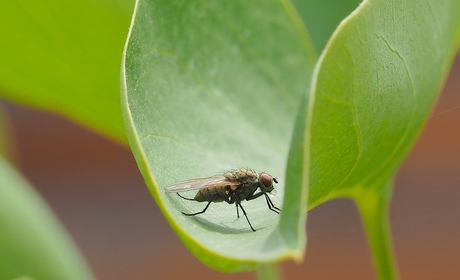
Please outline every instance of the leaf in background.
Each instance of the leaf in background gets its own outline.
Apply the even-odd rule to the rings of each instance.
[[[454,54],[459,45],[460,2],[456,0],[430,1],[399,1],[377,0],[364,2],[338,28],[318,61],[312,81],[312,94],[308,104],[312,109],[304,111],[297,121],[297,127],[303,127],[311,136],[311,155],[309,209],[335,197],[344,196],[353,198],[359,206],[375,255],[380,279],[391,279],[395,277],[392,267],[387,224],[387,209],[391,195],[391,178],[419,133],[446,75]],[[302,137],[296,137],[292,146],[303,144]],[[298,161],[292,157],[292,162]]]
[[[18,277],[29,277],[33,279],[92,279],[91,273],[85,264],[74,245],[57,220],[47,206],[28,184],[9,164],[4,158],[0,156],[0,275],[0,279],[12,279]]]
[[[3,39],[0,45],[0,95],[17,102],[55,111],[72,118],[116,139],[125,141],[125,134],[119,100],[119,70],[124,40],[127,34],[133,1],[119,0],[110,0],[55,1],[51,0],[39,1],[26,0],[24,1],[3,1],[0,11],[0,34]]]
[[[181,239],[198,258],[212,267],[225,271],[239,271],[251,269],[259,262],[267,262],[287,258],[302,258],[305,242],[305,210],[302,195],[306,190],[299,185],[294,186],[298,191],[284,195],[284,174],[293,127],[301,96],[306,92],[311,71],[316,57],[303,25],[288,1],[165,1],[143,0],[138,2],[126,48],[122,79],[122,98],[128,135],[135,157],[154,198]],[[205,204],[182,200],[177,195],[164,193],[165,186],[182,180],[216,175],[238,167],[247,167],[272,174],[280,179],[274,203],[283,207],[280,216],[268,210],[264,198],[243,203],[256,232],[252,232],[244,218],[236,219],[235,206],[224,203],[213,203],[203,216],[185,217],[180,211],[193,212],[202,210]],[[301,170],[294,176],[303,176]]]
[[[306,26],[309,32],[317,53],[321,53],[330,37],[341,21],[349,15],[352,11],[358,7],[362,0],[320,0],[322,1],[314,0],[292,0],[292,1]]]

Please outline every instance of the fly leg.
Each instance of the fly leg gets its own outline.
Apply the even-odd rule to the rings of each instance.
[[[215,198],[221,196],[219,193],[215,193],[209,201],[203,210],[199,212],[193,213],[187,213],[183,212],[181,213],[187,216],[194,216],[196,215],[205,213],[210,204],[212,203]],[[181,197],[187,200],[191,200],[196,201],[193,199],[186,198],[178,194]]]
[[[178,193],[176,194],[183,199],[191,201],[195,201],[196,200],[192,198],[188,198],[183,196]]]
[[[267,205],[270,210],[278,214],[279,214],[281,210],[273,204],[273,203],[267,193],[263,192],[258,192],[260,193],[253,194],[247,197],[246,200],[252,200],[257,198],[261,196],[262,195],[264,195],[266,199]]]
[[[278,214],[279,214],[281,210],[273,204],[273,203],[268,195],[269,194],[264,193],[264,195],[266,199],[267,204],[269,209]]]
[[[234,202],[236,201],[234,197],[233,193],[227,198],[226,198],[220,195],[223,200],[229,204],[231,204],[235,203],[236,208],[237,212],[237,220],[240,216],[239,213],[238,204]],[[230,191],[229,192],[230,194]]]
[[[253,227],[249,220],[247,215],[239,200],[235,194],[233,194],[233,198],[235,201],[237,208],[238,210],[238,206],[240,207],[249,225],[253,232],[257,231],[253,228]]]

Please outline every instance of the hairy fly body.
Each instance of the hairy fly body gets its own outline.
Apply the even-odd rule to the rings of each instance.
[[[245,210],[241,205],[241,201],[245,200],[249,201],[257,198],[263,195],[265,198],[269,209],[278,214],[280,213],[280,209],[275,207],[268,194],[274,192],[273,182],[278,183],[277,179],[264,172],[258,174],[254,170],[246,169],[238,169],[227,173],[222,176],[218,176],[188,180],[170,185],[165,188],[165,192],[172,192],[177,193],[183,199],[200,202],[208,202],[202,211],[194,213],[182,213],[188,216],[192,216],[204,213],[212,202],[225,202],[236,205],[238,219],[239,217],[239,208],[241,209],[252,231],[255,231],[249,220]],[[194,198],[186,198],[179,194],[181,192],[190,191],[193,190],[199,190]]]

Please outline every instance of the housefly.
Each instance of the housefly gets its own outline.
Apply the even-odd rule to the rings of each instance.
[[[275,193],[273,183],[278,183],[277,179],[268,174],[263,172],[259,174],[253,170],[247,169],[238,169],[226,173],[221,176],[217,176],[206,178],[201,178],[189,180],[169,185],[165,187],[165,191],[171,193],[177,193],[182,199],[200,202],[208,202],[203,210],[195,213],[182,213],[187,216],[193,216],[205,213],[211,202],[226,202],[229,204],[235,204],[237,211],[237,218],[239,218],[239,208],[241,209],[252,231],[255,231],[249,220],[245,210],[242,206],[241,201],[245,200],[249,201],[257,198],[263,195],[266,200],[268,208],[279,215],[280,209],[275,206],[267,193]],[[181,192],[190,191],[193,190],[199,190],[194,198],[187,198],[179,194]]]

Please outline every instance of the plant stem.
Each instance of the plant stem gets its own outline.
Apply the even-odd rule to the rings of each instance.
[[[282,275],[281,270],[277,264],[275,263],[263,263],[258,266],[257,271],[257,279],[262,280],[281,280],[283,279]]]
[[[392,188],[392,183],[388,183],[380,188],[370,188],[360,191],[358,196],[353,197],[361,214],[373,255],[379,279],[384,280],[398,279],[397,278],[393,257],[391,237],[389,225],[388,212]]]

